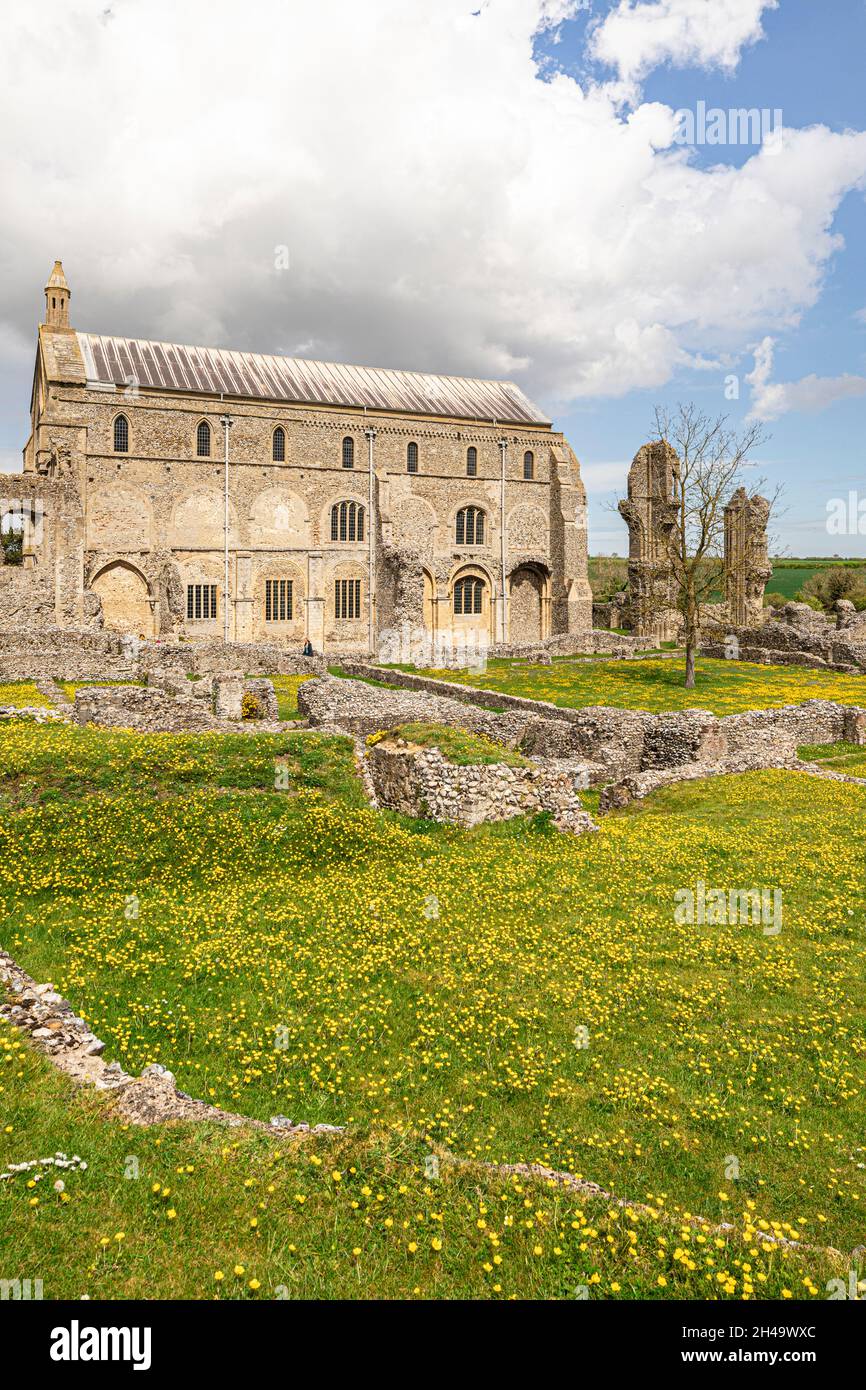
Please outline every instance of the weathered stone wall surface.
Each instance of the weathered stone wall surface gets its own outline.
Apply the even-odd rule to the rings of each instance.
[[[324,674],[327,668],[323,656],[304,657],[300,653],[269,643],[225,643],[220,640],[211,641],[170,643],[149,642],[141,644],[139,658],[140,669],[143,675],[153,669],[174,669],[195,674],[212,674],[237,669],[249,675]]]
[[[43,676],[59,679],[138,679],[146,677],[151,671],[172,669],[180,673],[211,674],[238,668],[247,675],[302,674],[323,674],[327,668],[323,657],[307,657],[272,644],[225,644],[221,641],[165,643],[157,641],[141,643],[112,632],[23,625],[0,630],[0,680],[23,680]]]
[[[15,628],[26,625],[47,626],[55,621],[55,584],[40,573],[17,566],[5,565],[0,568],[0,628]]]
[[[436,748],[418,749],[394,740],[377,744],[367,751],[366,759],[379,805],[411,815],[470,827],[481,823],[507,820],[518,816],[550,812],[557,827],[580,834],[595,828],[590,816],[581,806],[575,771],[548,767],[513,767],[500,764],[473,766],[454,766]]]
[[[0,631],[0,681],[29,680],[43,676],[59,679],[135,679],[139,675],[133,648],[117,634],[49,627],[41,629],[21,627]]]
[[[825,668],[854,673],[866,670],[866,622],[851,621],[848,613],[832,619],[802,604],[790,603],[782,610],[783,618],[766,621],[757,626],[741,627],[710,623],[705,624],[701,649],[703,655],[761,663]]]
[[[305,683],[299,692],[298,705],[314,725],[334,725],[367,735],[420,719],[479,732],[536,758],[561,758],[581,766],[593,785],[638,773],[698,765],[712,772],[735,772],[757,767],[789,765],[801,743],[866,742],[866,710],[819,699],[802,704],[721,717],[698,708],[668,715],[601,707],[569,708],[358,664],[354,668],[394,682],[393,691],[356,681],[330,677]],[[489,707],[499,703],[499,713]]]
[[[156,673],[156,678],[147,687],[131,686],[97,686],[80,688],[76,693],[73,714],[75,724],[129,728],[150,732],[206,732],[271,731],[283,727],[276,720],[276,701],[272,682],[259,679],[245,682],[241,673],[232,673],[192,682],[172,672]],[[255,694],[265,712],[261,719],[242,720],[242,696],[247,692]]]

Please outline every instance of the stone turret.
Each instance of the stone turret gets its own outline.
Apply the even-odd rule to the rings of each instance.
[[[45,315],[45,326],[57,328],[69,328],[69,302],[71,294],[63,269],[61,261],[56,260],[51,274],[45,287],[46,306]]]

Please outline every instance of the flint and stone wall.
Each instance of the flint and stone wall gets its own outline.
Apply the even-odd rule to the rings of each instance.
[[[549,812],[558,828],[580,834],[595,828],[590,816],[582,809],[574,771],[537,767],[513,767],[502,764],[471,766],[454,766],[435,748],[417,749],[392,739],[373,746],[365,756],[379,805],[407,814],[469,827],[482,823],[506,820],[519,816]]]

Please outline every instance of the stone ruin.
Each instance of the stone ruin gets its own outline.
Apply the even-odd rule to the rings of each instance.
[[[675,495],[681,466],[675,452],[665,440],[645,444],[635,456],[628,475],[628,498],[619,502],[619,510],[629,529],[628,584],[624,604],[598,605],[599,616],[605,607],[612,626],[615,616],[637,636],[655,644],[677,638],[682,623],[677,608],[672,550],[679,536]],[[766,585],[773,573],[768,554],[767,528],[770,512],[770,501],[756,494],[750,497],[744,487],[738,489],[724,509],[724,610],[717,610],[734,627],[752,627],[764,622],[763,600]]]
[[[635,456],[628,474],[627,499],[619,502],[619,511],[629,528],[628,597],[623,616],[626,624],[637,636],[656,643],[674,638],[679,627],[671,554],[677,531],[677,508],[674,499],[674,484],[679,475],[679,461],[675,452],[665,440],[645,444]]]
[[[230,671],[192,681],[175,671],[156,669],[148,672],[148,685],[85,686],[77,689],[72,716],[75,724],[134,729],[145,732],[227,732],[242,726],[260,730],[278,727],[278,706],[272,681],[264,678],[246,678],[241,671]],[[245,696],[255,702],[256,713],[247,717],[244,707]]]
[[[573,768],[552,763],[513,766],[503,763],[461,766],[453,764],[435,747],[419,748],[391,734],[364,751],[364,756],[377,804],[408,815],[467,827],[547,812],[558,829],[578,835],[596,829],[589,813],[582,808],[579,792],[585,782]]]
[[[770,501],[756,494],[750,498],[745,488],[741,486],[724,509],[724,563],[726,616],[731,624],[744,627],[758,626],[763,620],[763,601],[766,585],[772,575],[772,566],[769,562],[767,532],[770,510]]]

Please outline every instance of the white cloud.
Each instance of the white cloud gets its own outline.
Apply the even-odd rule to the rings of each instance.
[[[768,422],[790,412],[819,412],[838,401],[866,395],[866,377],[849,374],[833,377],[819,377],[813,373],[793,382],[781,383],[771,381],[776,340],[767,336],[755,347],[753,371],[745,377],[751,388],[751,405],[748,418]]]
[[[620,78],[626,82],[639,81],[654,68],[666,62],[678,67],[695,66],[733,71],[738,64],[742,50],[763,37],[762,18],[764,11],[776,9],[779,0],[620,0],[593,32],[590,45],[592,56],[618,70]]]
[[[761,149],[741,167],[696,168],[674,139],[674,114],[658,102],[622,108],[616,85],[582,86],[564,72],[542,82],[533,59],[533,35],[575,11],[576,0],[443,0],[422,7],[397,0],[263,0],[241,9],[231,0],[118,0],[104,24],[91,0],[7,0],[0,57],[2,324],[10,342],[30,342],[53,258],[61,256],[72,286],[71,321],[83,329],[461,373],[511,375],[548,405],[663,386],[678,367],[743,349],[759,335],[789,328],[818,297],[828,262],[842,244],[831,228],[841,198],[866,178],[866,134],[786,129],[774,158]],[[289,247],[290,270],[275,270],[275,246]]]

